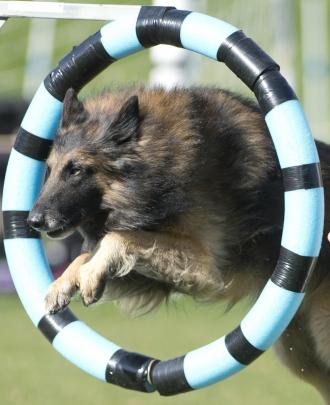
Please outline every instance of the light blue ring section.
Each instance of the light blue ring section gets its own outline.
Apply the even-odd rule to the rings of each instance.
[[[289,100],[275,107],[265,115],[265,120],[271,134],[276,150],[280,164],[282,169],[288,167],[319,162],[319,158],[310,128],[308,124],[304,113],[298,100]]]
[[[116,59],[120,59],[124,57],[144,49],[144,47],[140,43],[137,37],[136,32],[136,19],[129,18],[124,20],[119,20],[109,23],[101,28],[101,41],[105,49],[110,56]]]
[[[217,60],[217,53],[219,48],[227,37],[239,29],[225,22],[209,16],[195,12],[191,12],[184,20],[181,27],[180,37],[182,45],[185,49],[193,51],[211,58]]]
[[[66,326],[59,334],[57,334],[53,342],[53,347],[67,359],[86,372],[99,379],[105,381],[105,373],[108,361],[116,351],[120,349],[120,347],[101,336],[81,321],[75,321]]]
[[[27,211],[31,210],[39,192],[44,178],[45,163],[31,158],[22,154],[14,149],[12,149],[8,163],[4,185],[3,195],[2,210],[10,210]]]
[[[46,89],[43,82],[41,83],[25,115],[21,125],[23,129],[41,138],[45,139],[52,140],[57,130],[61,116],[63,107],[63,103],[52,96]]]
[[[298,293],[289,291],[279,287],[269,280],[255,304],[241,322],[241,330],[248,341],[255,347],[261,350],[266,350],[279,338],[297,311],[304,297],[304,293]]]
[[[323,188],[305,189],[284,192],[285,205],[284,226],[283,231],[281,245],[299,255],[317,257],[319,254],[323,235],[324,217],[324,192]]]
[[[225,337],[221,337],[221,338],[207,345],[186,354],[184,360],[184,373],[188,383],[193,389],[198,389],[226,378],[239,371],[245,367],[245,366],[233,358],[228,351],[225,345]]]
[[[43,247],[40,239],[24,238],[19,238],[15,239],[5,239],[4,244],[8,263],[16,290],[24,307],[36,327],[40,320],[45,314],[44,299],[48,288],[53,279]]]

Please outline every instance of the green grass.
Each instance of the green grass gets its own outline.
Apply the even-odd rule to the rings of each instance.
[[[68,405],[74,403],[81,405],[100,404],[122,405],[199,404],[218,404],[235,405],[264,404],[317,405],[322,403],[318,395],[314,390],[291,375],[275,358],[271,352],[267,353],[241,373],[227,380],[201,390],[169,398],[161,397],[157,394],[144,394],[126,390],[100,382],[81,371],[55,352],[49,344],[32,324],[25,313],[18,299],[14,296],[0,296],[1,325],[0,342],[0,405]],[[230,331],[239,321],[247,310],[247,306],[243,304],[235,308],[228,314],[223,314],[224,307],[217,305],[200,306],[186,300],[144,317],[133,319],[120,312],[109,303],[86,309],[78,301],[72,305],[74,312],[82,319],[96,330],[111,340],[127,349],[163,359],[179,355],[205,344]]]

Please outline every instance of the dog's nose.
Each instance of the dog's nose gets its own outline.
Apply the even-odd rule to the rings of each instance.
[[[31,212],[27,220],[28,224],[33,228],[37,230],[40,230],[45,224],[45,218],[43,214],[41,213],[36,212],[36,213]]]

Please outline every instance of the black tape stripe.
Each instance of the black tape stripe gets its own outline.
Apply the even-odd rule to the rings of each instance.
[[[189,385],[185,376],[184,369],[184,359],[185,355],[177,358],[165,361],[162,361],[156,364],[151,371],[151,380],[153,384],[161,395],[167,396],[187,392],[194,389]]]
[[[290,191],[302,189],[310,189],[315,188],[322,187],[322,180],[320,164],[318,163],[313,163],[311,164],[307,164],[296,166],[289,167],[282,169],[283,183],[285,191]]]
[[[155,362],[155,359],[136,353],[128,352],[124,350],[120,349],[112,355],[107,365],[105,375],[106,381],[113,384],[129,389],[145,392],[149,392],[153,390],[153,388],[148,381],[148,372],[151,362]]]
[[[46,78],[44,82],[46,89],[56,98],[60,101],[63,101],[66,91],[71,87],[77,91],[78,91],[86,84],[112,63],[115,61],[105,50],[101,41],[101,36],[100,32],[97,32],[79,45],[73,48],[71,52],[64,57],[59,63],[58,67],[53,70]]]
[[[247,37],[242,31],[236,31],[228,37],[224,41],[219,48],[217,54],[217,59],[225,63],[252,91],[259,77],[266,71],[271,70],[279,70],[278,64],[255,43],[252,39]]]
[[[3,211],[3,219],[4,239],[27,238],[40,238],[40,233],[33,229],[28,225],[27,220],[30,211]]]
[[[292,100],[296,100],[297,97],[293,90],[286,80],[279,71],[267,71],[260,76],[255,84],[254,89],[254,93],[264,114],[266,114],[275,107],[287,101]]]
[[[279,71],[279,67],[276,62],[259,47],[253,40],[249,38],[241,31],[236,31],[227,38],[218,49],[217,55],[217,59],[224,62],[255,94],[261,108],[265,114],[278,105],[286,101],[298,99],[293,90],[284,78]]]
[[[51,140],[44,139],[30,133],[22,128],[20,128],[17,135],[14,146],[14,149],[24,155],[37,160],[41,161],[45,161],[48,156],[53,143]]]
[[[303,292],[317,262],[317,257],[301,256],[281,246],[279,258],[275,270],[271,277],[273,283],[287,290],[295,292]]]
[[[240,326],[239,326],[228,334],[225,338],[225,344],[228,351],[232,356],[236,360],[240,363],[244,365],[248,365],[261,355],[263,351],[255,347],[247,340],[242,331]]]
[[[42,317],[38,324],[38,328],[48,340],[51,344],[52,343],[57,334],[64,328],[71,323],[78,320],[72,312],[67,308],[60,312],[53,314],[48,314]]]
[[[182,23],[186,17],[192,11],[178,10],[173,7],[142,6],[137,20],[136,28],[136,32],[139,42],[146,48],[160,44],[167,44],[179,47],[182,47],[180,36],[180,34]]]

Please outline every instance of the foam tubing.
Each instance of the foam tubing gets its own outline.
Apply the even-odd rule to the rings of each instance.
[[[59,352],[76,365],[97,378],[127,388],[147,392],[157,391],[163,395],[171,395],[199,388],[223,379],[244,368],[271,346],[283,332],[301,304],[308,279],[315,266],[321,243],[324,214],[323,190],[318,155],[308,123],[295,94],[279,71],[279,66],[249,38],[234,26],[206,15],[167,7],[141,7],[138,18],[108,24],[66,55],[40,85],[25,116],[8,164],[3,197],[5,248],[12,276],[19,296],[32,321]],[[159,43],[179,46],[225,63],[255,94],[263,112],[277,152],[283,176],[285,195],[285,215],[280,256],[273,274],[256,303],[237,328],[214,342],[174,359],[162,361],[140,354],[129,352],[99,335],[77,319],[68,308],[54,315],[46,314],[44,306],[44,298],[52,279],[39,234],[27,225],[26,219],[42,185],[45,160],[60,121],[64,95],[69,86],[79,90],[103,69],[119,59]]]

